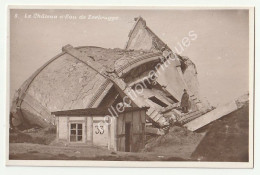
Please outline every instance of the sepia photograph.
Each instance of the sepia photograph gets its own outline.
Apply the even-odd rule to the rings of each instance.
[[[83,8],[42,7],[28,6],[24,7],[10,6],[8,10],[9,36],[9,105],[7,143],[7,165],[72,166],[121,166],[146,167],[202,167],[253,168],[254,92],[254,8],[144,8],[123,7]]]

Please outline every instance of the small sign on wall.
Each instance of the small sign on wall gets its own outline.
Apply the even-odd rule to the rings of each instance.
[[[106,124],[102,121],[98,120],[94,120],[93,123],[93,143],[94,145],[103,146],[108,146],[108,128]]]

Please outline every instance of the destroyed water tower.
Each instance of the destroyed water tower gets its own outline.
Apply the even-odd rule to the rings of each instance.
[[[149,107],[146,111],[146,121],[151,123],[158,128],[163,128],[169,125],[169,119],[172,118],[176,119],[181,118],[180,123],[185,123],[190,121],[206,112],[211,108],[207,103],[202,100],[199,91],[196,66],[189,58],[173,53],[171,49],[146,25],[146,21],[141,17],[135,18],[135,24],[129,34],[129,39],[124,49],[109,49],[98,47],[88,46],[74,47],[70,45],[64,46],[61,53],[51,59],[41,67],[24,82],[17,92],[12,103],[11,114],[11,119],[12,125],[16,127],[36,125],[43,127],[47,127],[51,125],[55,125],[55,116],[51,112],[74,110],[78,109],[107,108],[116,108],[116,105],[124,101],[125,96],[133,102],[126,107],[140,108]],[[178,109],[183,92],[183,89],[187,89],[190,96],[190,112],[187,114],[182,114]],[[135,94],[134,99],[131,94]],[[168,64],[167,68],[163,65]]]

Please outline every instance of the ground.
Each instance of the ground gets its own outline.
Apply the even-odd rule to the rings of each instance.
[[[191,158],[191,154],[193,153],[197,146],[203,138],[205,134],[206,133],[198,133],[192,132],[188,130],[185,128],[178,126],[174,126],[172,127],[171,127],[168,133],[164,135],[160,136],[154,137],[148,140],[146,145],[144,151],[148,152],[152,152],[159,155],[170,155],[175,157],[179,157],[188,160],[192,159]]]
[[[197,148],[192,155],[192,159],[203,161],[219,161],[242,162],[248,162],[249,158],[248,150],[249,150],[248,140],[249,140],[249,109],[247,104],[239,110],[233,112],[214,122],[208,127],[208,131],[206,135],[200,143]]]
[[[150,161],[159,161],[157,160],[166,161],[182,161],[189,160],[192,153],[196,148],[202,138],[203,138],[204,134],[199,133],[199,134],[191,132],[186,129],[181,127],[176,126],[171,128],[168,134],[163,136],[157,136],[149,137],[145,149],[144,149],[137,153],[132,153],[118,152],[110,151],[105,148],[98,147],[92,146],[67,146],[63,144],[55,143],[55,134],[47,130],[49,134],[48,137],[53,138],[53,142],[48,144],[47,143],[46,139],[39,139],[39,135],[42,135],[42,133],[46,133],[46,131],[33,131],[33,133],[21,132],[20,131],[18,135],[16,131],[10,135],[11,142],[19,142],[17,143],[10,143],[10,159],[24,159],[35,160],[39,159],[46,160],[126,160],[133,161],[137,160]],[[28,135],[34,135],[30,137]]]
[[[89,146],[85,146],[77,147],[71,146],[67,147],[63,146],[52,146],[36,144],[26,143],[10,143],[10,160],[68,160],[115,160],[119,161],[121,160],[134,161],[138,160],[143,161],[147,161],[152,160],[156,161],[169,160],[184,161],[186,160],[181,158],[175,157],[170,156],[172,155],[162,155],[155,153],[151,152],[147,153],[147,152],[136,153],[116,152],[110,151],[104,148]]]
[[[53,129],[38,130],[34,130],[26,132],[10,132],[9,158],[15,160],[88,160],[104,160],[151,161],[229,161],[233,162],[237,161],[248,162],[248,104],[240,109],[214,122],[198,131],[194,132],[189,131],[185,128],[177,126],[172,127],[166,135],[162,136],[154,136],[149,138],[145,147],[141,152],[135,153],[116,152],[107,150],[108,149],[91,146],[71,146],[52,144],[55,137],[55,133]]]

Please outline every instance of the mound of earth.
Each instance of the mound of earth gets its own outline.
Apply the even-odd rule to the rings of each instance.
[[[248,162],[249,158],[248,150],[249,130],[249,105],[247,104],[239,109],[229,114],[214,122],[207,128],[208,132],[207,133],[192,155],[192,158],[197,160],[204,161],[218,161],[241,162]]]
[[[9,143],[32,143],[39,144],[48,145],[55,140],[56,136],[56,128],[54,127],[48,127],[48,128],[41,129],[43,128],[33,128],[21,131],[20,131],[16,129],[12,129],[10,130],[9,139]]]
[[[167,134],[161,136],[157,136],[152,138],[148,140],[144,150],[142,151],[149,152],[154,152],[163,155],[185,158],[185,159],[189,159],[192,153],[196,148],[200,141],[201,141],[205,134],[203,133],[197,133],[190,131],[185,128],[177,126],[175,126],[171,128]]]

